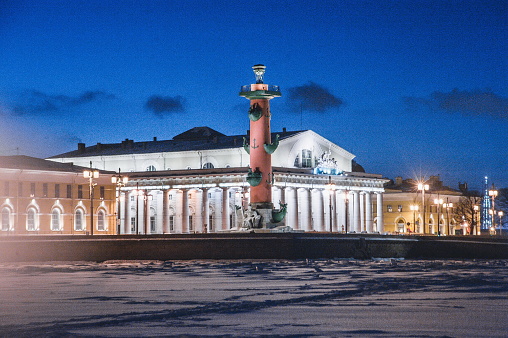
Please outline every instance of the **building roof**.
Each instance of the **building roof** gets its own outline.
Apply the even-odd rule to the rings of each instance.
[[[22,155],[16,155],[14,156],[0,156],[0,169],[13,169],[34,170],[49,171],[72,172],[78,172],[80,173],[89,168],[75,165],[72,163],[61,163],[33,157]],[[99,170],[100,172],[107,173],[111,173],[113,172]]]
[[[73,151],[68,152],[50,157],[51,158],[80,157],[130,154],[141,153],[174,152],[238,148],[243,146],[243,137],[247,137],[247,135],[236,135],[228,136],[223,134],[208,127],[195,127],[174,137],[170,140],[162,140],[160,141],[155,138],[151,141],[134,142],[134,140],[127,139],[119,143],[114,143],[106,144],[98,143],[95,145],[86,147],[84,143],[78,143],[78,149]],[[296,135],[305,131],[286,131],[285,129],[281,132],[276,132],[272,133],[272,139],[274,139],[276,134],[280,135],[280,140]]]

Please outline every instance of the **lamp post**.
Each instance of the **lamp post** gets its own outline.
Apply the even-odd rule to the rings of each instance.
[[[480,234],[478,230],[478,225],[479,225],[477,221],[477,215],[480,208],[478,205],[474,205],[473,208],[473,215],[472,219],[473,227],[473,234],[479,235]]]
[[[329,182],[327,185],[327,189],[329,192],[329,225],[330,233],[334,232],[333,231],[333,225],[332,227],[333,220],[332,209],[333,211],[332,201],[332,197],[335,190],[335,184],[332,182],[331,177],[330,175],[329,178]]]
[[[418,211],[419,208],[418,205],[410,205],[410,210],[413,211],[413,232],[416,233],[416,229],[415,216],[415,212]]]
[[[443,199],[438,198],[433,200],[436,205],[437,209],[437,216],[438,214],[437,220],[437,224],[438,236],[442,235],[441,234],[441,229],[440,224],[441,226],[440,217],[440,208],[443,203]]]
[[[95,179],[99,178],[99,171],[95,169],[92,169],[92,163],[90,160],[90,169],[83,172],[83,177],[88,179],[89,180],[89,184],[90,206],[90,224],[91,226],[90,231],[90,235],[94,235],[94,211],[93,209],[94,187],[97,183],[93,182],[93,179]]]
[[[120,203],[120,189],[127,184],[128,180],[128,177],[126,176],[121,175],[121,171],[119,167],[118,173],[114,175],[111,179],[113,184],[116,184],[117,192],[116,190],[117,216],[117,234],[119,235],[121,231],[120,232],[121,223],[121,219],[120,210],[121,212]]]
[[[502,218],[504,214],[504,212],[502,211],[498,211],[499,221],[499,231],[500,229],[499,233],[501,237],[502,235],[502,226],[503,226],[502,222]]]
[[[492,207],[491,212],[488,213],[492,215],[492,225],[491,225],[495,232],[496,225],[495,227],[495,200],[498,195],[498,191],[495,188],[494,184],[492,184],[492,188],[488,191],[488,193],[492,201]]]
[[[453,208],[453,203],[449,202],[448,203],[448,199],[447,199],[447,203],[443,203],[443,206],[446,210],[447,229],[447,234],[450,235],[450,231],[449,214],[449,209],[452,208]]]
[[[422,204],[423,222],[423,231],[425,234],[425,191],[427,191],[429,190],[429,186],[428,184],[420,183],[418,185],[418,191],[422,191]],[[430,233],[430,228],[429,231]]]

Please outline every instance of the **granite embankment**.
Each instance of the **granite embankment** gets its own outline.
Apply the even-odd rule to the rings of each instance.
[[[360,259],[383,258],[432,259],[495,259],[508,258],[508,237],[472,236],[401,236],[358,234],[334,234],[317,233],[235,233],[139,236],[133,235],[103,236],[31,236],[9,235],[0,237],[0,262],[67,261],[145,260],[227,259],[294,259],[317,258],[355,258]]]

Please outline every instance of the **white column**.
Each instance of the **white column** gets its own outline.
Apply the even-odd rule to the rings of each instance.
[[[373,223],[372,204],[372,195],[370,192],[366,192],[365,198],[366,208],[366,231],[369,233],[373,233]]]
[[[383,211],[384,213],[383,204],[383,197],[382,193],[377,193],[377,232],[382,233],[380,234],[384,233],[384,224]]]
[[[299,200],[299,209],[301,211],[299,219],[300,225],[300,229],[306,231],[311,231],[311,209],[310,196],[310,192],[307,188],[303,188],[298,190]]]
[[[129,234],[131,233],[130,228],[130,200],[130,193],[126,192],[122,194],[124,197],[122,205],[123,211],[123,216],[124,220],[123,225],[123,234]]]
[[[209,200],[208,193],[209,189],[202,189],[202,216],[203,232],[209,232],[209,217],[210,213],[209,204]]]
[[[287,189],[286,193],[287,199],[287,219],[286,224],[296,230],[300,229],[299,228],[298,221],[298,199],[297,188],[285,188]]]
[[[361,232],[360,223],[360,205],[359,192],[357,191],[353,191],[353,223],[352,225],[353,229],[351,229],[357,233]]]
[[[324,224],[323,219],[324,215],[324,211],[323,204],[324,206],[323,189],[312,189],[311,193],[312,209],[312,215],[313,221],[312,226],[312,230],[319,231],[324,231]]]
[[[197,190],[194,190],[195,196],[194,200],[195,202],[195,213],[193,216],[193,220],[195,224],[195,231],[200,233],[204,232],[203,230],[204,224],[202,214],[203,216],[203,200],[202,196],[203,192],[202,190],[195,189]]]
[[[336,208],[337,230],[340,232],[346,231],[346,205],[345,200],[346,196],[346,192],[341,190],[337,190],[339,191],[336,191]]]
[[[364,192],[359,193],[360,202],[359,200],[360,214],[360,230],[361,232],[366,231],[365,216],[365,197]]]
[[[188,189],[181,189],[182,197],[182,218],[181,222],[182,226],[181,233],[188,233],[189,231],[189,204],[188,193]]]
[[[229,189],[227,188],[222,188],[222,216],[221,218],[222,222],[220,229],[224,230],[228,230],[229,228]]]
[[[165,189],[163,190],[162,191],[162,233],[165,234],[170,232],[169,229],[169,189]]]

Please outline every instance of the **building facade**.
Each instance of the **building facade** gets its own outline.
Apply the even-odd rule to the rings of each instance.
[[[197,127],[176,136],[172,140],[141,142],[126,140],[117,144],[99,144],[89,147],[79,144],[78,150],[49,158],[54,161],[84,165],[91,162],[93,167],[105,170],[119,170],[129,177],[128,184],[120,189],[120,224],[119,233],[134,234],[182,233],[227,231],[242,227],[244,211],[248,208],[250,187],[246,180],[249,164],[249,158],[244,148],[244,139],[247,135],[228,136],[206,127]],[[281,225],[304,231],[318,231],[384,233],[384,227],[382,210],[384,185],[387,181],[378,175],[352,171],[353,155],[312,131],[283,132],[273,134],[273,139],[279,139],[279,146],[273,155],[273,173],[271,182],[273,201],[280,208],[286,204],[287,214]]]
[[[101,172],[99,177],[93,179],[92,185],[83,175],[85,168],[69,164],[64,164],[26,156],[0,156],[0,202],[1,222],[0,235],[19,234],[92,234],[112,234],[116,232],[115,201],[115,186],[111,182],[111,173]],[[90,185],[94,189],[93,202],[90,196]]]

